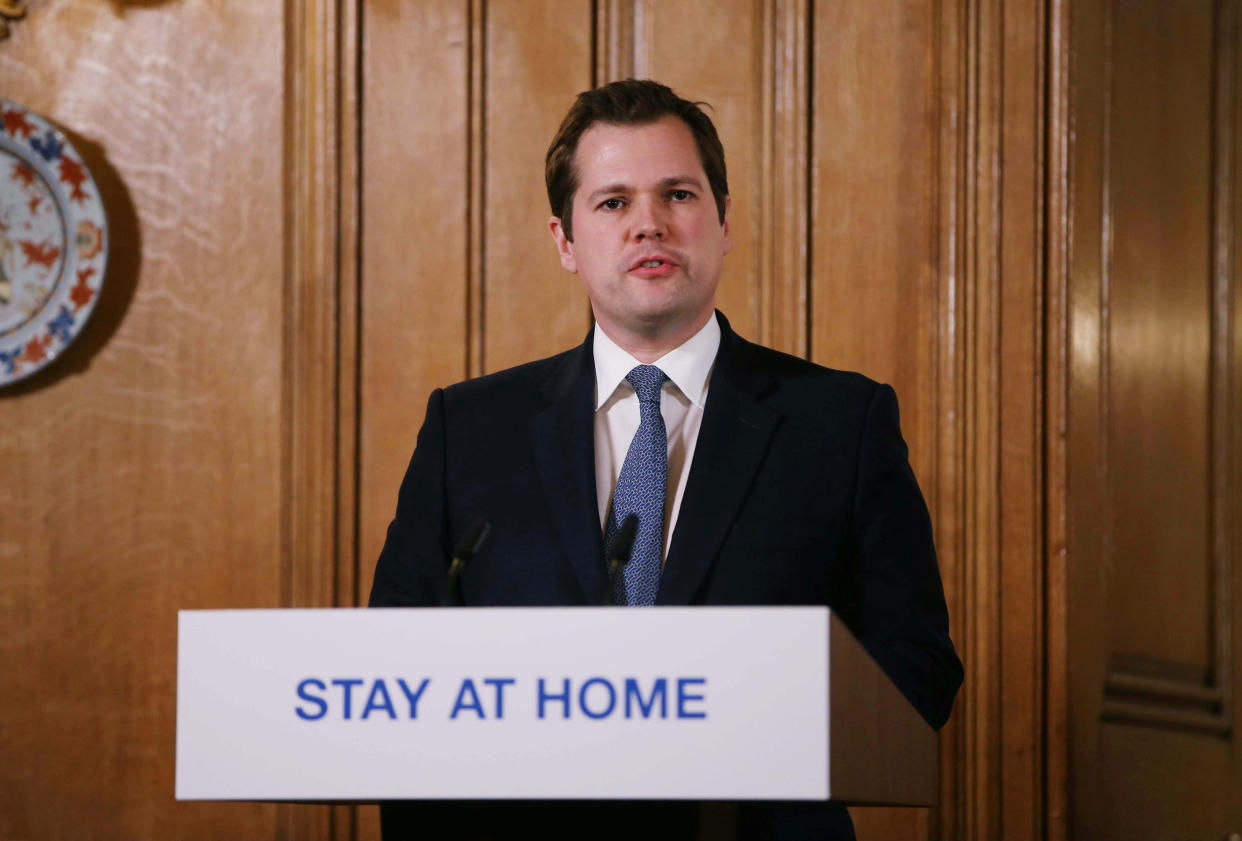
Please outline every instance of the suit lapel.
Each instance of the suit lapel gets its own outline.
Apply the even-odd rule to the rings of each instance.
[[[593,415],[594,405],[594,371],[591,338],[589,333],[586,343],[567,355],[563,363],[545,383],[544,391],[549,400],[549,407],[533,417],[530,426],[538,468],[552,519],[586,604],[595,604],[604,591],[605,574],[602,539],[596,500]]]
[[[723,315],[719,316],[722,329],[721,345],[712,375],[704,415],[656,603],[674,605],[689,603],[705,578],[762,462],[780,416],[756,399],[775,382],[754,363],[748,344],[733,333]]]

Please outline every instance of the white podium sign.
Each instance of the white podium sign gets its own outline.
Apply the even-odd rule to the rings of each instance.
[[[841,625],[825,608],[652,608],[463,609],[181,611],[179,619],[176,797],[185,800],[582,799],[824,799],[830,797],[829,688],[830,629]]]

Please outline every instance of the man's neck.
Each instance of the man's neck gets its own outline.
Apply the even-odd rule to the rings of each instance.
[[[695,336],[714,315],[714,308],[685,327],[673,330],[667,328],[651,333],[637,332],[625,329],[615,324],[607,324],[597,321],[597,324],[614,343],[642,363],[651,364]]]

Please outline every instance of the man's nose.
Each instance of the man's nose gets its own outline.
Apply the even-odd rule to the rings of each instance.
[[[653,201],[641,201],[636,204],[633,220],[633,235],[636,240],[654,239],[659,240],[665,238],[667,231],[667,224],[662,209]]]

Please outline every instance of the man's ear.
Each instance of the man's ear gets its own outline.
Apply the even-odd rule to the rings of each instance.
[[[723,230],[723,254],[727,254],[731,251],[732,245],[730,226],[731,196],[726,195],[724,204],[725,208],[722,226]]]
[[[556,246],[562,267],[569,272],[577,274],[576,263],[573,252],[573,243],[567,238],[560,217],[552,216],[549,220],[549,227]]]

